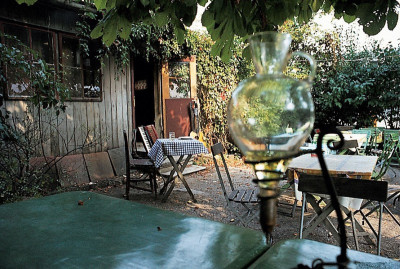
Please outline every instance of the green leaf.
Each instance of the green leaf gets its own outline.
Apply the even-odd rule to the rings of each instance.
[[[206,9],[206,10],[203,14],[201,20],[203,26],[207,28],[212,27],[213,27],[215,23],[214,18],[214,13],[208,9]]]
[[[168,12],[158,12],[156,13],[155,14],[154,19],[157,26],[161,27],[167,25],[169,21],[169,16]]]
[[[116,0],[105,0],[107,1],[106,4],[106,8],[107,10],[111,10],[111,9],[115,8],[116,4]]]
[[[145,8],[148,4],[149,6],[150,1],[148,0],[140,0],[141,3]]]
[[[396,26],[398,22],[398,14],[392,9],[391,8],[388,12],[387,17],[387,22],[388,28],[389,30],[393,30]]]
[[[382,16],[378,21],[370,23],[370,24],[363,25],[363,30],[366,34],[371,35],[375,35],[379,33],[384,27],[386,22],[386,17],[384,17]]]
[[[108,47],[116,40],[118,31],[115,29],[118,29],[118,16],[111,16],[107,21],[105,24],[103,32],[103,43]]]
[[[210,54],[215,57],[220,55],[220,53],[224,44],[223,43],[221,40],[217,40],[215,44],[213,46],[211,50]]]
[[[119,35],[122,39],[128,39],[131,32],[132,26],[131,22],[124,16],[120,16],[119,22],[118,25],[118,29],[122,30],[121,31]]]
[[[183,44],[185,37],[185,30],[177,27],[175,27],[174,30],[174,32],[177,38],[177,40],[179,44]]]
[[[313,0],[311,4],[310,3],[310,7],[311,7],[313,12],[315,12],[319,11],[321,7],[324,2],[323,0]]]
[[[99,23],[92,31],[90,34],[91,38],[94,39],[101,37],[103,34],[103,23]]]
[[[199,0],[198,3],[199,5],[204,6],[205,6],[208,1],[209,0]]]
[[[97,10],[101,10],[106,8],[106,6],[107,0],[94,0],[94,3]]]
[[[18,4],[27,4],[29,6],[34,4],[39,0],[16,0]]]
[[[235,12],[234,14],[233,25],[233,29],[236,35],[237,35],[242,37],[246,35],[247,33],[244,27],[243,20],[241,16],[238,12]]]
[[[343,18],[346,23],[350,23],[354,21],[356,18],[356,16],[348,15],[344,13],[343,16]]]
[[[227,40],[224,44],[222,48],[221,55],[221,60],[224,62],[228,62],[232,55],[232,49],[231,51],[233,40],[233,34],[231,38],[232,39]]]

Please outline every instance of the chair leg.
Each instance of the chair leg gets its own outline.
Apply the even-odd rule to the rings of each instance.
[[[400,226],[400,222],[396,217],[389,209],[385,204],[383,204],[383,208],[382,209],[386,210],[396,223]]]
[[[155,199],[157,199],[157,176],[154,172],[152,175],[152,179],[151,181],[153,185],[152,189],[154,190]]]
[[[381,241],[381,229],[383,213],[384,203],[380,202],[379,205],[380,203],[380,210],[379,215],[380,213],[379,220],[378,229],[377,246],[377,255],[380,255]]]
[[[129,171],[127,172],[126,183],[125,198],[127,200],[129,200],[130,182],[130,176],[128,176],[128,173],[130,173]]]
[[[300,225],[299,238],[302,239],[303,231],[304,226],[303,228],[304,223],[303,225],[304,219],[304,214],[307,201],[306,200],[306,195],[307,194],[303,193],[302,204],[301,212]]]
[[[356,249],[357,250],[359,250],[358,238],[356,226],[355,228],[354,214],[353,211],[350,211],[350,217],[352,225],[353,236],[354,238]]]

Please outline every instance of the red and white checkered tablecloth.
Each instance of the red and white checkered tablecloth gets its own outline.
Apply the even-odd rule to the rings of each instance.
[[[165,156],[169,155],[172,156],[176,156],[191,155],[203,153],[208,153],[208,151],[205,147],[202,142],[194,139],[182,139],[176,138],[178,139],[157,139],[155,143],[152,147],[148,155],[154,161],[156,168],[160,167],[163,161]]]

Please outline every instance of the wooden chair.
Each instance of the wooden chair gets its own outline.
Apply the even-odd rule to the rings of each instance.
[[[152,146],[154,144],[150,138],[149,135],[146,130],[144,126],[139,126],[138,129],[142,139],[144,146],[145,149],[147,154],[149,153]]]
[[[124,139],[125,154],[126,174],[126,185],[125,198],[129,201],[129,194],[130,188],[134,188],[146,191],[152,192],[157,199],[157,183],[156,179],[158,172],[152,160],[148,158],[144,158],[139,156],[138,152],[135,152],[136,148],[136,130],[134,131],[131,146],[132,144],[132,152],[130,152],[129,147],[127,135],[126,131],[124,129],[123,133]],[[141,172],[139,178],[132,178],[130,172],[134,170]],[[148,181],[150,184],[150,188],[139,186],[138,183]]]
[[[148,125],[144,126],[145,131],[148,138],[151,143],[151,146],[154,145],[154,144],[159,137],[156,130],[154,125],[152,124],[153,125]]]
[[[338,242],[339,240],[338,232],[336,228],[328,218],[329,214],[334,210],[329,200],[322,198],[327,205],[322,209],[321,204],[313,195],[324,195],[329,193],[326,187],[324,179],[320,176],[314,176],[302,174],[299,184],[298,189],[303,192],[303,202],[301,216],[299,237],[303,238],[322,222]],[[344,177],[332,178],[338,196],[350,197],[354,198],[365,199],[369,201],[377,201],[381,210],[383,207],[383,203],[387,200],[388,187],[388,183],[384,181],[377,181],[361,179],[355,179]],[[361,225],[355,220],[354,215],[360,211],[354,212],[343,206],[341,206],[342,212],[346,214],[345,221],[351,219],[352,233],[355,243],[356,249],[359,250],[358,237],[363,236],[368,243],[373,244],[375,243],[369,238],[369,234],[365,232]],[[309,202],[317,214],[317,216],[310,221],[308,228],[304,231],[304,213],[307,202]],[[380,255],[381,234],[382,214],[380,209],[378,229],[377,233],[371,224],[370,227],[377,239],[377,254]]]
[[[227,208],[235,215],[237,219],[234,223],[240,222],[245,226],[253,219],[258,215],[258,208],[257,206],[259,201],[258,196],[258,189],[236,189],[233,184],[225,159],[223,155],[223,148],[221,143],[216,143],[211,148],[214,163],[226,203]],[[228,189],[227,189],[219,167],[217,161],[216,156],[220,156],[223,164],[223,169],[226,176],[226,180],[228,181]],[[241,204],[246,210],[245,214],[241,214],[240,210],[236,210],[234,206],[236,204]]]

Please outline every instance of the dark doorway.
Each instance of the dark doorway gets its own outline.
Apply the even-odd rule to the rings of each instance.
[[[134,109],[135,117],[136,127],[144,125],[154,124],[155,119],[154,98],[154,64],[150,63],[143,59],[139,58],[134,58],[134,87],[135,105]]]

